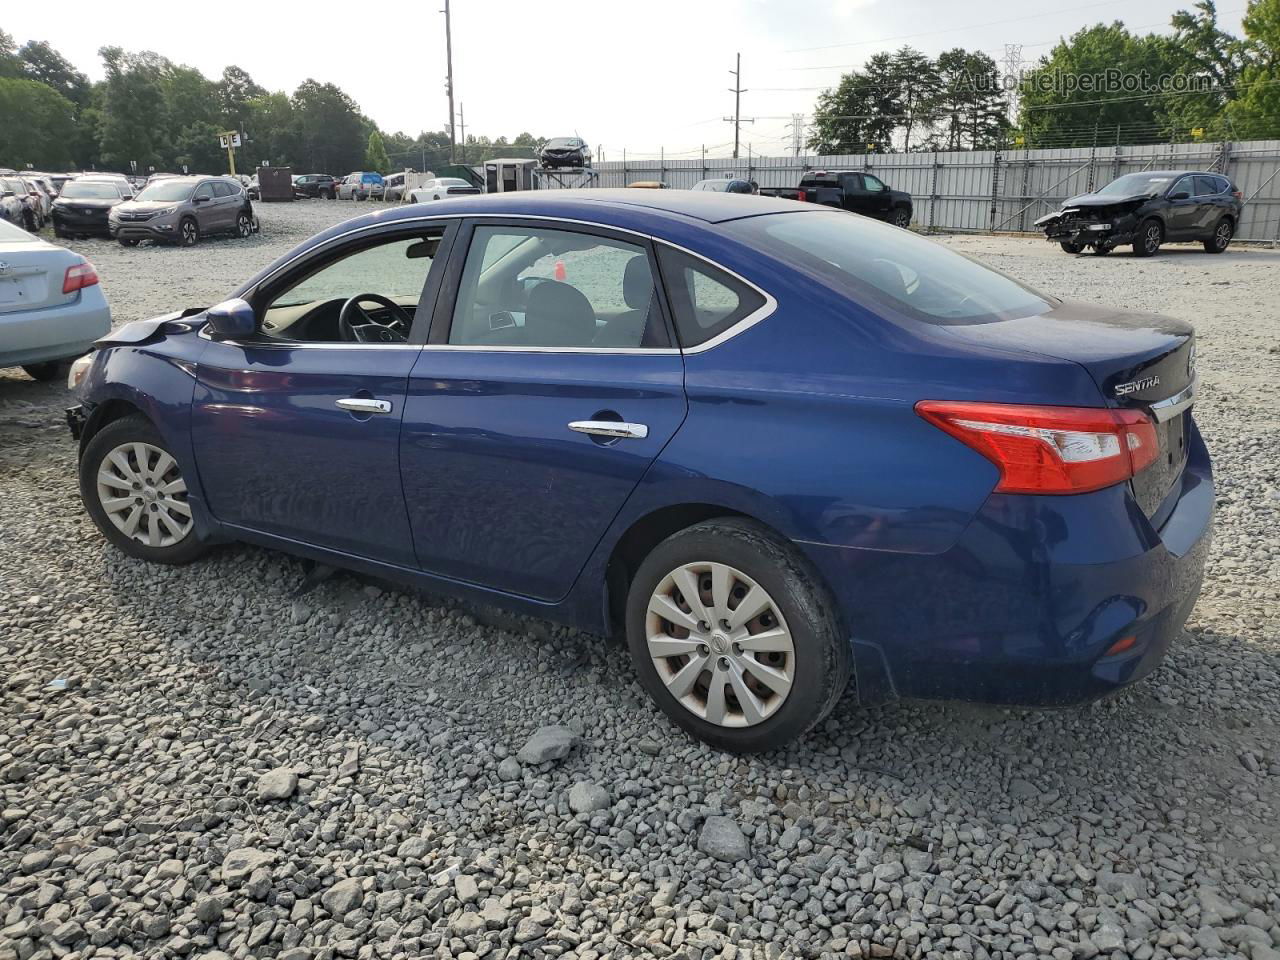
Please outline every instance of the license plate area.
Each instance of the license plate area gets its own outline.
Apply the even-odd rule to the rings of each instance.
[[[11,304],[19,302],[23,297],[23,290],[21,282],[18,278],[0,278],[0,304]]]
[[[1135,496],[1143,512],[1149,519],[1157,512],[1170,490],[1181,474],[1188,457],[1190,416],[1189,409],[1155,426],[1160,445],[1160,457],[1135,477],[1132,482]]]

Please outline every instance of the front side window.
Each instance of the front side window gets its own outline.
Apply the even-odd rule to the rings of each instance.
[[[668,346],[647,251],[640,245],[596,235],[556,229],[495,226],[475,227],[460,283],[448,342],[469,346],[582,348],[610,349]]]
[[[768,251],[786,263],[821,278],[836,290],[845,290],[856,299],[870,299],[923,322],[939,324],[962,324],[1014,319],[1043,314],[1055,306],[1049,298],[1015,280],[916,234],[838,212],[804,212],[752,217],[727,225],[729,231],[741,234],[751,246]]]
[[[1170,188],[1169,193],[1170,198],[1177,194],[1182,193],[1191,196],[1195,196],[1195,177],[1188,176],[1180,179]]]
[[[422,292],[444,229],[436,228],[422,233],[366,245],[331,260],[274,292],[262,313],[262,334],[268,338],[312,342],[358,342],[352,335],[349,323],[344,325],[339,318],[349,299],[371,294],[379,298],[356,301],[359,309],[349,308],[347,318],[350,323],[364,323],[365,317],[394,329],[403,338],[408,337]]]
[[[863,181],[866,189],[871,192],[879,192],[886,189],[884,183],[873,176],[868,174],[863,174]]]
[[[662,247],[659,253],[659,260],[671,302],[677,334],[682,347],[689,348],[702,344],[725,332],[764,306],[765,300],[758,292],[721,270],[695,257],[674,249]]]

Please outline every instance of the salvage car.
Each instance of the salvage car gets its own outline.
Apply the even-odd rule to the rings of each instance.
[[[713,178],[698,181],[689,189],[696,191],[722,192],[744,194],[752,194],[758,191],[751,181],[739,178]]]
[[[1227,249],[1234,235],[1244,203],[1242,192],[1225,176],[1211,172],[1189,171],[1157,171],[1125,174],[1094,193],[1077,196],[1064,202],[1061,209],[1034,221],[1051,241],[1058,242],[1064,251],[1075,255],[1087,248],[1103,256],[1122,244],[1132,244],[1134,256],[1153,256],[1165,242],[1200,242],[1207,253],[1221,253]]]
[[[256,231],[256,224],[251,203],[241,183],[231,177],[165,177],[150,183],[135,199],[112,207],[108,216],[109,234],[123,246],[135,246],[143,240],[194,247],[202,237],[222,233],[248,238]]]
[[[384,191],[384,180],[380,173],[364,171],[348,174],[339,184],[337,188],[337,199],[364,200],[382,198]]]
[[[337,182],[332,176],[321,174],[310,174],[296,177],[293,182],[294,197],[301,197],[327,199],[332,199],[336,196]]]
[[[10,223],[0,222],[0,368],[20,366],[36,380],[51,380],[64,374],[67,362],[85,353],[96,339],[107,333],[111,326],[110,311],[94,267],[85,258],[61,246],[47,242]]]
[[[28,210],[25,200],[24,185],[17,177],[9,176],[0,176],[0,219],[21,227],[26,227],[29,221]]]
[[[577,168],[590,166],[591,156],[588,145],[579,137],[556,137],[549,140],[544,144],[539,152],[539,160],[545,168]]]
[[[217,541],[240,540],[606,634],[624,633],[639,678],[666,715],[693,735],[732,752],[773,748],[820,724],[849,685],[863,704],[895,696],[1061,705],[1105,695],[1149,675],[1175,641],[1200,589],[1215,501],[1210,460],[1190,410],[1196,397],[1193,329],[1178,320],[1060,301],[908,231],[811,204],[711,192],[602,190],[510,192],[386,210],[338,225],[305,242],[210,307],[195,305],[119,328],[72,368],[81,497],[104,538],[129,556],[165,563],[192,562]]]
[[[66,182],[60,195],[53,203],[51,216],[55,235],[59,237],[110,236],[108,219],[111,209],[124,201],[126,197],[120,192],[128,186],[114,180],[99,180],[89,177]]]
[[[804,201],[837,208],[894,224],[902,228],[909,227],[913,213],[912,197],[909,193],[891,188],[879,178],[866,171],[832,171],[823,170],[804,173],[798,188],[759,188],[759,195]]]
[[[445,199],[456,196],[478,195],[482,193],[481,189],[461,178],[440,177],[428,180],[410,191],[409,196],[410,202],[417,203]]]

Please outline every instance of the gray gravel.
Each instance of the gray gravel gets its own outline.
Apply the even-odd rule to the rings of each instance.
[[[66,390],[0,373],[0,799],[0,960],[137,956],[223,958],[618,957],[1243,958],[1280,957],[1280,746],[1280,421],[1274,409],[1280,365],[1280,255],[1238,250],[1217,258],[1175,248],[1153,260],[1072,258],[1038,241],[963,237],[948,241],[1046,289],[1088,300],[1156,309],[1197,323],[1207,396],[1196,408],[1217,463],[1221,512],[1204,595],[1182,640],[1152,679],[1105,703],[1053,713],[925,703],[861,708],[846,699],[822,728],[788,750],[755,759],[724,756],[679,734],[646,699],[620,647],[544,624],[477,611],[340,574],[295,605],[287,595],[304,573],[296,560],[250,547],[227,547],[188,569],[149,567],[108,550],[76,502],[73,449],[59,421]],[[216,300],[293,243],[359,206],[319,202],[262,208],[263,236],[178,250],[76,243],[100,269],[119,321]],[[567,728],[531,750],[541,727]]]

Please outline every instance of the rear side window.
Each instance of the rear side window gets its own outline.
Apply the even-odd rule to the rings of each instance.
[[[229,183],[222,181],[218,181],[213,184],[214,196],[223,198],[232,196],[235,192]]]
[[[677,250],[660,246],[659,262],[671,301],[678,336],[682,347],[689,348],[702,344],[720,335],[764,306],[766,301],[758,292],[730,275],[702,260]]]
[[[1200,196],[1212,196],[1223,192],[1223,185],[1218,177],[1205,175],[1195,177],[1195,195]]]

